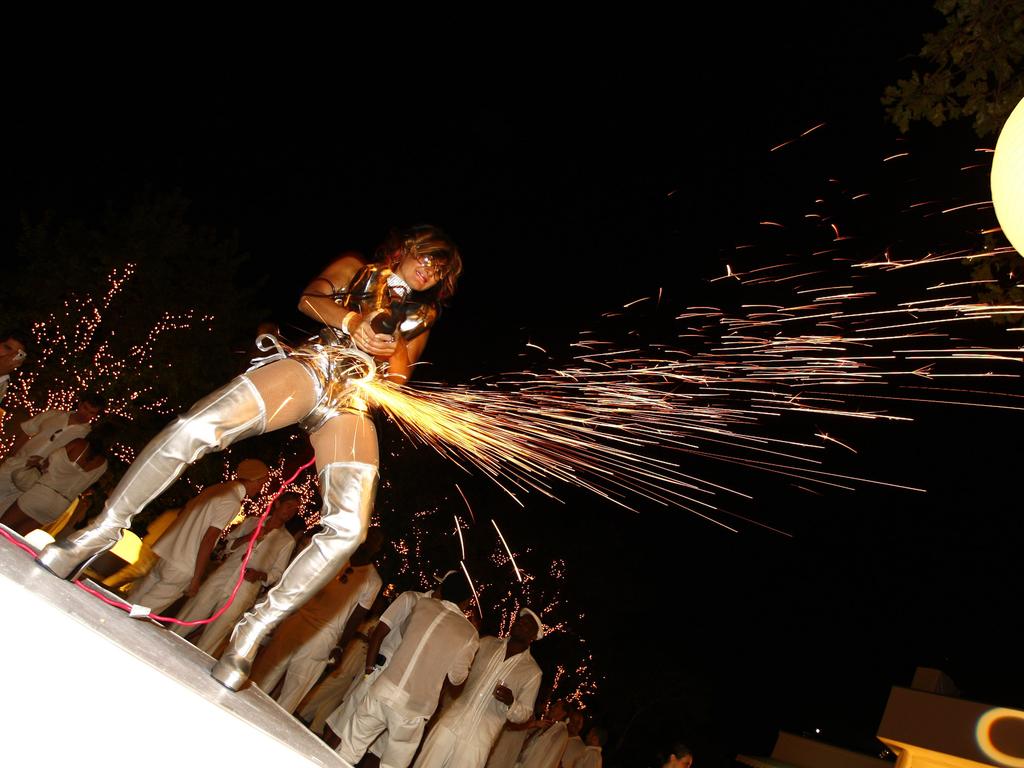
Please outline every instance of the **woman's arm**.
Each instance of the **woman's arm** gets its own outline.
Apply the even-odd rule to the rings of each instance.
[[[350,311],[336,303],[332,297],[335,293],[347,287],[358,270],[366,264],[354,251],[343,255],[329,265],[311,282],[307,285],[297,307],[300,312],[327,325],[340,328],[345,317]]]
[[[358,348],[380,359],[389,359],[394,355],[397,346],[393,336],[374,332],[370,324],[375,313],[365,317],[336,303],[332,295],[347,287],[360,268],[366,264],[355,252],[348,252],[330,264],[305,289],[297,307],[302,313],[327,325],[344,330],[351,335]]]
[[[391,630],[387,623],[380,621],[372,634],[368,644],[364,671],[366,675],[371,674],[375,667],[377,658],[382,643]]]
[[[426,345],[429,330],[422,333],[409,342],[400,339],[393,354],[389,358],[389,366],[386,378],[390,383],[401,386],[411,377],[412,367],[419,359]]]
[[[37,415],[20,423],[18,429],[13,429],[15,436],[15,441],[8,455],[11,456],[18,452],[26,442],[39,433],[41,426],[41,422],[49,415],[50,411],[44,411]]]

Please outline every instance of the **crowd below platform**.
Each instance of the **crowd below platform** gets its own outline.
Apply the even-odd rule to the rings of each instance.
[[[577,703],[542,695],[552,687],[529,650],[546,632],[540,613],[526,606],[517,611],[505,638],[479,634],[481,609],[464,572],[455,568],[436,578],[433,590],[400,590],[384,583],[376,564],[386,537],[374,527],[349,560],[320,591],[278,627],[257,653],[250,680],[353,765],[440,768],[601,768],[608,735]],[[282,575],[308,539],[300,494],[286,491],[277,496],[259,528],[257,516],[243,516],[242,500],[258,496],[268,481],[269,469],[262,461],[250,457],[239,462],[233,479],[208,486],[179,509],[169,510],[149,522],[137,559],[112,573],[86,572],[106,587],[157,616],[177,619],[168,628],[215,659],[224,653],[232,627]],[[82,499],[107,471],[114,432],[100,419],[107,401],[101,393],[82,393],[74,411],[45,410],[11,427],[16,439],[0,465],[0,523],[24,537],[39,528],[56,539],[83,525],[87,506]],[[26,335],[11,332],[0,339],[0,400],[14,369],[26,358],[29,347]],[[673,744],[649,765],[691,766],[693,758],[687,746]]]

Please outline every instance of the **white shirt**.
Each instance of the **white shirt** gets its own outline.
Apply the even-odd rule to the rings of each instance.
[[[234,527],[229,530],[224,536],[225,541],[223,559],[226,560],[237,551],[234,543],[247,539],[254,532],[259,521],[259,517],[254,515],[246,517]],[[238,546],[243,552],[248,543],[238,543]]]
[[[290,560],[296,545],[295,537],[283,526],[266,533],[259,539],[254,548],[247,567],[252,570],[262,571],[267,574],[262,583],[269,585],[275,584],[279,580]],[[242,547],[238,560],[239,566],[244,555],[246,547]]]
[[[507,720],[516,723],[525,722],[531,717],[542,674],[528,649],[505,659],[507,641],[491,636],[487,636],[480,639],[480,646],[467,680],[465,689],[442,717],[442,721],[450,730],[485,743],[492,743]],[[513,692],[513,704],[508,707],[493,696],[499,682]]]
[[[81,451],[72,456],[68,456],[66,446],[50,455],[47,470],[41,474],[40,479],[18,498],[18,503],[23,512],[40,522],[51,523],[58,519],[71,502],[104,474],[108,467],[107,461],[103,460],[100,465],[90,470],[86,470],[74,460],[80,457]]]
[[[506,726],[501,732],[488,758],[485,768],[513,768],[519,757],[526,739],[531,734],[525,730],[511,730]]]
[[[253,549],[247,565],[247,569],[265,572],[267,576],[262,583],[268,585],[275,584],[287,566],[296,545],[295,539],[285,526],[268,531],[263,530]],[[232,581],[237,580],[243,559],[248,548],[248,538],[254,530],[254,526],[247,526],[247,521],[238,527],[243,532],[233,538],[241,540],[237,548],[231,550],[229,555],[211,578],[220,578],[222,573]],[[257,518],[248,518],[255,521]]]
[[[41,476],[37,484],[51,489],[69,501],[73,500],[89,487],[105,473],[108,467],[108,463],[105,459],[96,467],[91,470],[86,470],[76,462],[84,449],[77,450],[74,456],[69,456],[67,450],[61,449],[50,456],[47,469]]]
[[[519,764],[524,768],[557,768],[565,750],[568,738],[566,721],[560,721],[552,724],[537,736],[527,747],[522,756]]]
[[[426,598],[415,601],[408,619],[401,615],[404,608],[396,599],[380,618],[388,627],[404,625],[401,644],[389,659],[386,667],[373,685],[372,691],[380,701],[407,717],[429,717],[435,710],[445,677],[455,685],[461,684],[467,677],[479,642],[476,630],[456,605],[448,601]]]
[[[30,437],[12,458],[26,459],[31,456],[37,455],[45,458],[74,439],[87,436],[91,430],[91,424],[69,424],[71,413],[57,410],[47,410],[19,424],[20,430]]]
[[[582,754],[587,747],[580,736],[569,737],[562,759],[562,765],[566,768],[570,768],[574,763]]]
[[[241,481],[228,481],[211,486],[189,501],[171,527],[163,534],[152,548],[153,552],[169,563],[182,570],[191,571],[195,566],[201,543],[208,529],[212,527],[221,530],[227,527],[240,511],[245,489]]]
[[[578,757],[570,764],[563,761],[563,765],[567,768],[602,768],[603,761],[601,747],[595,746],[586,746]]]
[[[6,393],[9,383],[10,379],[10,374],[0,375],[0,402],[2,402],[3,398]]]
[[[394,600],[385,612],[393,623],[385,622],[389,628],[389,632],[382,642],[379,651],[385,658],[388,663],[403,640],[404,627],[416,604],[420,599],[431,596],[432,592],[418,592],[411,590],[402,593]]]

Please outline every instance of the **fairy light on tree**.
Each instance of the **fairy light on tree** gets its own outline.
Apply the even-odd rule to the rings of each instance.
[[[8,398],[8,410],[21,409],[29,413],[50,409],[73,410],[79,394],[90,389],[104,393],[108,400],[105,412],[130,423],[145,415],[166,416],[175,410],[163,384],[175,364],[162,355],[164,340],[171,335],[204,334],[215,317],[190,311],[181,314],[165,312],[137,343],[130,343],[131,335],[118,327],[117,302],[136,270],[135,264],[129,264],[122,270],[114,270],[106,278],[106,291],[98,298],[88,294],[73,295],[64,301],[62,308],[33,323],[31,328],[34,344],[34,365],[18,379]],[[118,442],[114,452],[119,458],[131,460],[133,452],[125,442]]]
[[[48,214],[35,221],[24,219],[15,259],[9,264],[0,287],[0,327],[27,328],[34,342],[32,355],[15,377],[6,397],[0,453],[8,451],[13,440],[12,425],[45,409],[73,409],[79,395],[90,388],[108,397],[105,415],[116,427],[111,474],[115,480],[145,443],[175,414],[234,374],[230,351],[233,342],[255,326],[260,306],[252,298],[259,282],[236,283],[236,274],[244,259],[235,240],[189,224],[188,200],[179,194],[145,194],[107,207],[104,214],[87,221]],[[215,481],[218,468],[213,461],[187,473],[199,486]],[[169,490],[166,499],[178,503],[190,486],[186,480]]]
[[[236,285],[236,274],[243,261],[236,240],[190,224],[188,200],[179,193],[161,194],[147,192],[107,207],[104,213],[91,219],[63,219],[53,213],[36,220],[24,219],[16,253],[0,288],[0,326],[29,328],[36,348],[6,396],[6,409],[23,417],[49,407],[71,408],[78,394],[92,387],[108,397],[108,411],[122,426],[120,458],[151,435],[166,417],[189,404],[231,376],[230,343],[255,326],[259,306],[251,299],[257,286],[251,282]]]

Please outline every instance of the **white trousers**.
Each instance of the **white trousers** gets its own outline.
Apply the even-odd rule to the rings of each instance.
[[[331,641],[331,633],[321,630],[310,636],[303,634],[303,627],[298,624],[296,633],[289,633],[284,626],[265,648],[260,652],[264,657],[259,659],[261,671],[258,677],[254,674],[253,683],[269,694],[284,677],[282,689],[277,699],[278,704],[289,713],[293,712],[306,694],[311,690],[326,667],[334,645]]]
[[[347,646],[337,668],[314,688],[311,695],[307,698],[299,712],[300,719],[309,723],[314,733],[321,734],[326,719],[339,707],[356,683],[357,678],[362,677],[366,659],[367,641],[355,637]]]
[[[433,727],[415,764],[416,768],[483,768],[488,758],[493,742],[483,743],[478,739],[457,734],[440,722]]]
[[[375,668],[371,674],[357,679],[346,695],[342,705],[326,718],[325,723],[337,736],[343,731],[348,721],[352,718],[373,684],[383,671],[383,668]],[[389,731],[385,730],[369,745],[368,752],[380,757],[386,749]]]
[[[216,620],[206,625],[191,626],[173,625],[173,631],[183,637],[202,627],[203,632],[195,646],[211,656],[227,636],[242,615],[253,606],[260,593],[261,584],[243,580],[233,602]],[[207,619],[219,610],[229,599],[238,575],[237,570],[220,577],[221,568],[202,586],[196,596],[190,599],[178,613],[177,618],[184,621],[193,621]]]
[[[362,758],[368,747],[385,729],[388,733],[388,742],[380,758],[380,768],[406,768],[411,762],[419,745],[428,718],[421,716],[409,717],[393,709],[377,699],[373,692],[369,691],[351,718],[347,722],[339,735],[341,741],[337,751],[343,759],[354,765]]]
[[[133,603],[150,608],[153,613],[158,615],[182,596],[190,586],[194,571],[181,569],[161,559],[130,594],[130,598]]]
[[[490,754],[485,768],[513,768],[517,762],[526,738],[531,732],[524,730],[510,730],[504,727]]]

